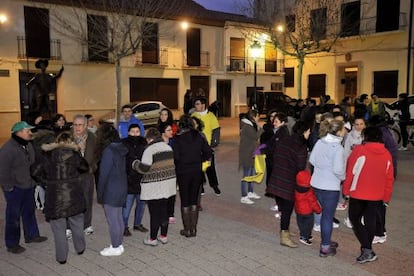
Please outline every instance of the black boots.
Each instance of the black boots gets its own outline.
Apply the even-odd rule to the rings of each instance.
[[[180,231],[180,234],[186,237],[195,237],[197,233],[197,226],[199,210],[197,205],[191,205],[193,206],[186,207],[182,207],[181,209],[182,219],[184,227],[184,229]]]
[[[181,213],[184,229],[182,230],[180,230],[180,234],[186,237],[190,237],[190,227],[191,223],[190,214],[190,207],[181,207]]]
[[[197,205],[194,205],[190,206],[190,219],[191,223],[190,230],[190,235],[191,237],[195,237],[197,232],[197,226],[199,210]]]

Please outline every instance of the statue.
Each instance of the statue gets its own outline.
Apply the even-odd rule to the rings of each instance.
[[[56,109],[52,102],[56,100],[57,83],[57,79],[61,77],[64,69],[63,64],[58,74],[52,74],[46,73],[46,69],[48,65],[48,60],[44,59],[40,59],[35,62],[35,67],[41,70],[41,73],[36,74],[26,85],[29,92],[31,104],[31,111],[35,111],[39,112],[44,118],[49,119],[56,113]]]

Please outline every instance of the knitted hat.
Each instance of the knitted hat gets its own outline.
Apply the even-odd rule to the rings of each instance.
[[[297,185],[303,187],[310,187],[311,176],[310,172],[306,170],[302,170],[297,174],[296,179]]]

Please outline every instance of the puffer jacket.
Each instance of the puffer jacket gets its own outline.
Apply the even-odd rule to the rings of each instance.
[[[76,145],[68,144],[53,143],[42,145],[43,154],[38,162],[32,166],[32,175],[36,180],[45,184],[46,186],[44,213],[47,221],[62,218],[70,217],[84,212],[86,208],[86,204],[83,192],[80,175],[88,171],[89,169],[87,161],[80,154]]]

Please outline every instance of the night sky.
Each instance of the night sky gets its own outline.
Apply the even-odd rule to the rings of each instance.
[[[246,5],[246,1],[249,1],[247,0],[193,0],[208,9],[213,10],[226,12],[231,13],[240,13],[241,9],[241,5]]]

